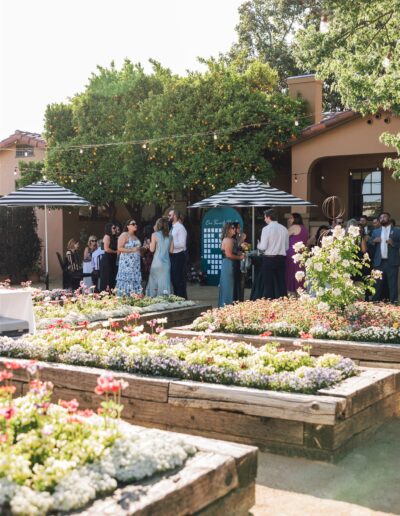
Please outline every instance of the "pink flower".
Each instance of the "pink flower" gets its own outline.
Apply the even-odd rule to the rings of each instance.
[[[60,399],[58,403],[60,406],[68,410],[68,413],[71,414],[76,412],[79,406],[79,403],[75,398],[69,401],[62,400]]]

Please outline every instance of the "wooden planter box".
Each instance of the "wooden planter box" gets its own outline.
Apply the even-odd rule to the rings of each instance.
[[[115,516],[137,515],[144,516],[184,516],[191,514],[206,516],[230,515],[247,516],[249,510],[255,503],[255,480],[257,469],[257,448],[229,443],[216,440],[190,436],[184,437],[199,450],[193,458],[188,459],[184,467],[178,470],[118,489],[109,497],[95,501],[89,508],[73,513],[88,516],[110,515]]]
[[[122,417],[128,422],[148,427],[153,427],[255,445],[263,449],[285,454],[294,454],[316,459],[333,460],[350,448],[360,436],[380,426],[386,419],[400,415],[400,371],[379,369],[363,369],[360,376],[347,379],[337,386],[311,395],[279,392],[153,377],[116,373],[116,377],[126,379],[130,385],[123,393],[124,412]],[[46,363],[41,371],[41,379],[54,382],[54,402],[61,398],[68,400],[77,398],[83,408],[98,407],[99,397],[93,392],[100,369]],[[18,395],[26,390],[26,377],[18,369],[15,373]]]
[[[400,369],[400,344],[383,344],[379,343],[314,339],[307,339],[306,344],[311,346],[311,355],[318,356],[328,353],[335,353],[352,359],[359,365],[363,367],[388,368]],[[228,340],[244,342],[251,344],[256,347],[264,346],[267,342],[278,342],[285,350],[293,350],[299,348],[293,344],[299,342],[299,338],[291,337],[262,337],[254,335],[215,332],[207,335],[217,338]],[[189,325],[185,327],[177,327],[167,330],[167,335],[171,337],[183,337],[192,338],[198,336],[204,336],[205,332],[192,331]]]
[[[147,321],[162,318],[167,318],[167,323],[163,324],[164,328],[171,328],[177,326],[181,326],[190,324],[205,311],[211,309],[211,305],[203,304],[194,304],[196,305],[155,312],[142,313],[137,321],[136,325],[146,324]],[[116,327],[121,327],[126,326],[126,319],[125,318],[113,318],[112,320],[116,325]],[[90,328],[92,329],[103,328],[103,321],[99,320],[90,324]]]

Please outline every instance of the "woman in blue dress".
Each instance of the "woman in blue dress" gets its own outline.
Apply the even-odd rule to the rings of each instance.
[[[222,307],[228,304],[232,304],[234,300],[234,293],[235,277],[234,262],[242,259],[243,253],[239,252],[234,255],[234,237],[236,233],[236,227],[231,223],[225,223],[222,232],[221,239],[222,237],[221,249],[223,258],[222,262],[220,279],[218,307]]]
[[[118,240],[118,253],[120,253],[120,257],[118,271],[116,281],[116,288],[118,296],[128,296],[132,294],[139,294],[142,292],[141,281],[141,271],[140,267],[141,259],[141,241],[136,237],[137,223],[133,220],[129,220],[126,225],[125,230],[120,236]]]
[[[163,295],[169,295],[171,292],[170,267],[170,259],[169,254],[172,249],[172,239],[169,232],[168,218],[161,218],[156,221],[154,228],[154,232],[151,237],[150,244],[150,251],[154,253],[153,261],[151,265],[149,279],[146,291],[146,295],[152,297]]]

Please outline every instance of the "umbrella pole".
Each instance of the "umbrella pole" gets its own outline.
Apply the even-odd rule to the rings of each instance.
[[[252,240],[253,248],[256,249],[255,234],[255,209],[253,205],[252,208]],[[252,284],[254,284],[254,265],[252,265]]]
[[[49,270],[48,263],[48,233],[47,212],[47,205],[44,205],[45,213],[45,282],[46,290],[50,289],[49,288],[49,275],[48,268]]]

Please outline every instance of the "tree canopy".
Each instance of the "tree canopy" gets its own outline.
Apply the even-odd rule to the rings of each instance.
[[[376,112],[381,109],[388,110],[400,115],[400,41],[399,37],[400,17],[400,0],[351,0],[324,0],[329,29],[323,33],[311,25],[299,31],[296,37],[295,51],[298,63],[307,63],[316,70],[321,78],[332,78],[334,88],[340,95],[344,105],[365,114]],[[400,135],[381,136],[385,143],[400,148]],[[384,163],[394,168],[394,176],[400,177],[400,161],[390,160]]]
[[[227,64],[223,59],[204,61],[206,72],[190,72],[187,77],[178,77],[154,61],[151,73],[145,73],[142,67],[126,61],[121,70],[117,70],[113,64],[110,68],[99,68],[97,73],[93,74],[85,91],[72,98],[69,104],[54,104],[47,107],[45,118],[46,138],[49,145],[46,162],[47,176],[73,189],[96,204],[124,203],[131,211],[136,210],[145,202],[155,202],[162,206],[169,205],[177,196],[188,200],[195,195],[209,195],[253,174],[266,181],[274,175],[273,169],[284,144],[305,125],[304,104],[279,91],[277,74],[266,64],[254,59],[243,71],[235,63]]]

